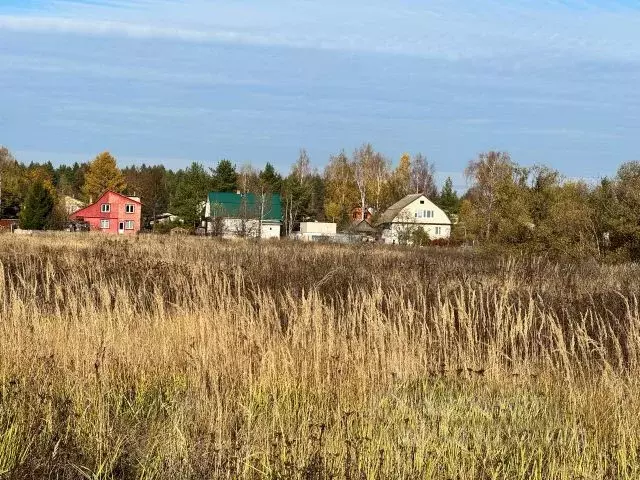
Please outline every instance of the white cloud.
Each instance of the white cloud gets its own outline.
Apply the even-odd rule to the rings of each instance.
[[[121,1],[108,6],[58,0],[46,15],[0,15],[0,30],[19,32],[44,32],[98,36],[117,36],[135,39],[167,39],[185,42],[212,42],[337,50],[382,52],[452,60],[496,58],[515,69],[535,64],[558,63],[567,59],[592,58],[636,61],[640,51],[636,32],[640,30],[640,11],[636,9],[606,9],[581,1],[579,10],[571,1],[563,4],[541,0],[535,4],[522,0],[515,0],[507,5],[493,0],[471,0],[454,4],[445,0],[432,0],[428,9],[407,0],[391,3],[379,1],[365,2],[312,1],[214,2],[200,0],[170,1]]]

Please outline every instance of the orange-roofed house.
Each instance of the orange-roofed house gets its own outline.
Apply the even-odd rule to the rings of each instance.
[[[96,202],[85,207],[70,215],[69,219],[73,221],[83,221],[89,223],[91,231],[96,231],[106,233],[128,235],[136,234],[141,228],[141,213],[142,205],[138,197],[130,197],[111,191],[107,191]]]

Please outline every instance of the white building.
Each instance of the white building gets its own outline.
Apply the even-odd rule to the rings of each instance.
[[[252,238],[271,239],[280,237],[281,223],[282,214],[281,209],[280,196],[276,194],[264,196],[259,196],[251,193],[211,192],[204,206],[206,222],[206,230],[208,234],[225,238]]]
[[[169,212],[165,212],[158,215],[156,215],[155,219],[150,222],[151,225],[158,224],[162,224],[178,222],[183,223],[183,221],[180,217]]]
[[[387,209],[378,220],[377,225],[383,229],[382,236],[384,243],[394,244],[411,243],[411,236],[418,228],[426,232],[431,240],[450,238],[452,222],[446,214],[423,194],[413,194],[405,197]]]
[[[295,238],[306,241],[311,241],[323,239],[330,237],[335,237],[337,232],[337,223],[319,222],[302,222],[300,225],[300,232],[295,234]]]
[[[64,196],[64,203],[66,214],[70,215],[78,211],[86,206],[86,203],[83,202],[70,196]]]

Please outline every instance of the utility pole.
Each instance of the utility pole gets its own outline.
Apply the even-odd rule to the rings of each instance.
[[[262,238],[262,227],[264,212],[265,195],[264,191],[264,187],[262,187],[261,192],[260,216],[259,223],[259,227],[258,238]]]

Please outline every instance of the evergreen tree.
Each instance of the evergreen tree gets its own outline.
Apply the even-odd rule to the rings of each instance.
[[[212,171],[214,180],[214,187],[216,191],[223,192],[235,192],[238,188],[238,175],[234,165],[228,160],[224,159],[219,162],[217,167]]]
[[[83,192],[86,198],[91,201],[96,201],[101,195],[107,191],[114,191],[120,193],[124,191],[126,187],[126,183],[123,174],[117,167],[115,158],[108,152],[103,152],[96,157],[90,164],[84,176]]]
[[[457,193],[453,188],[453,184],[452,179],[448,177],[445,182],[439,197],[438,202],[438,206],[444,210],[448,215],[455,215],[459,212],[460,201],[458,197]]]
[[[260,172],[259,176],[261,187],[266,191],[272,193],[280,193],[282,186],[282,178],[280,174],[275,171],[275,169],[271,163],[267,163],[264,169]]]
[[[20,216],[20,227],[29,230],[41,230],[45,228],[49,225],[50,220],[54,207],[54,199],[49,190],[42,181],[38,180],[33,183],[29,190],[22,210]]]
[[[191,166],[184,171],[177,173],[178,177],[174,194],[172,201],[172,212],[183,218],[186,224],[196,226],[201,219],[204,207],[208,194],[211,189],[212,180],[201,164],[194,162]]]

